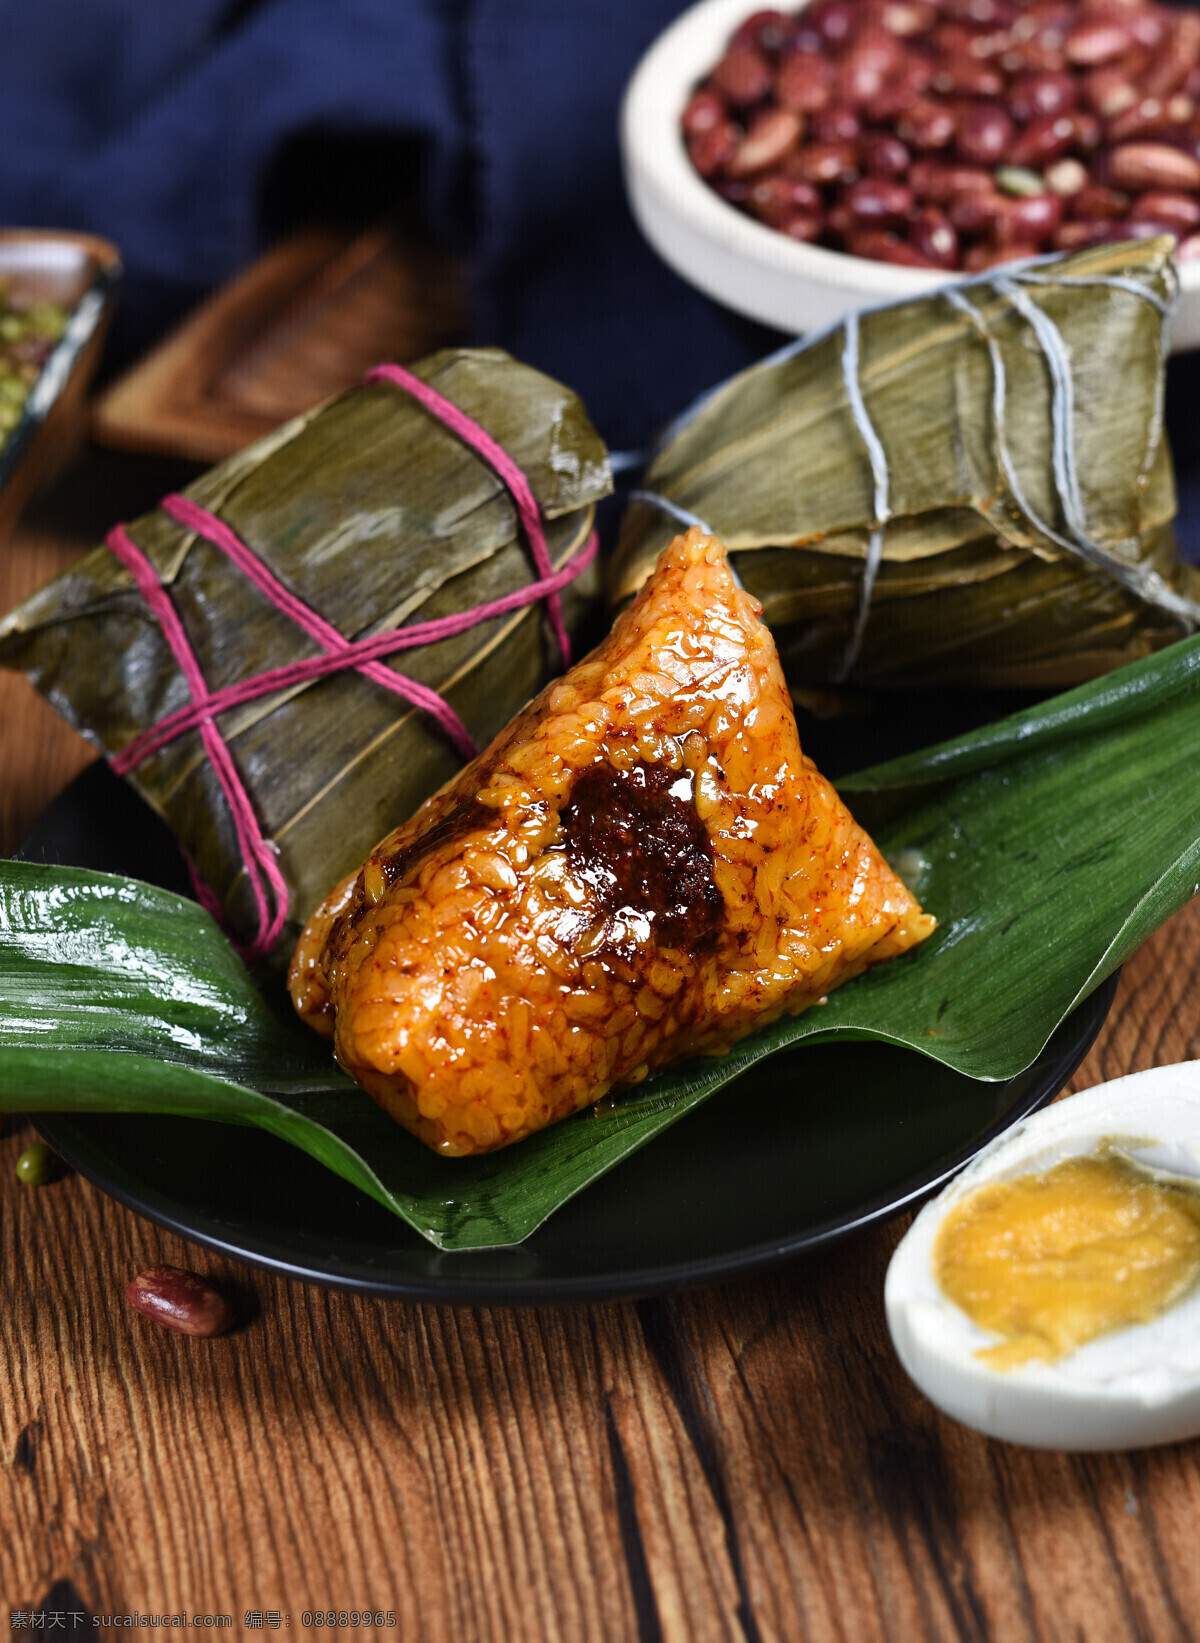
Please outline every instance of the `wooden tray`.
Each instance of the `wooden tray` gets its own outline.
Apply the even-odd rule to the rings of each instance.
[[[168,338],[99,397],[93,409],[92,436],[97,442],[123,450],[182,456],[205,462],[218,462],[291,417],[360,382],[366,369],[382,360],[409,361],[458,339],[464,324],[461,274],[455,259],[393,227],[382,226],[361,234],[322,229],[305,230],[285,240],[203,304]]]

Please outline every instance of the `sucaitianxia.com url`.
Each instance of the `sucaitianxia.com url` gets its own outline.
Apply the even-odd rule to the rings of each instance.
[[[10,1610],[9,1630],[71,1630],[88,1625],[95,1629],[132,1628],[150,1627],[159,1628],[198,1628],[207,1629],[232,1628],[234,1621],[232,1614],[144,1613],[139,1612],[101,1615],[90,1615],[83,1611]]]
[[[13,1610],[9,1614],[9,1630],[75,1630],[82,1627],[103,1630],[132,1628],[215,1629],[231,1628],[236,1624],[234,1616],[227,1614],[150,1613],[90,1614],[84,1611]],[[304,1610],[299,1617],[299,1628],[306,1630],[324,1629],[397,1628],[395,1610]],[[292,1630],[292,1615],[285,1612],[247,1610],[240,1619],[245,1630]]]

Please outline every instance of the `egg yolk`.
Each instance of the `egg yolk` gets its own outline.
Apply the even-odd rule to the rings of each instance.
[[[1001,1369],[1035,1359],[1052,1361],[1099,1335],[1153,1319],[1178,1301],[1200,1276],[1200,1197],[1183,1187],[1159,1181],[1129,1162],[1102,1152],[1064,1160],[1047,1171],[980,1186],[946,1216],[933,1249],[934,1272],[942,1289],[979,1327],[1003,1337],[998,1344],[978,1351],[977,1357]]]

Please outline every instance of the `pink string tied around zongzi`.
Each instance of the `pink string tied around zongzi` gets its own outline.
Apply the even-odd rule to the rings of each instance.
[[[511,494],[540,578],[547,581],[553,572],[538,507],[526,475],[497,441],[458,407],[416,376],[396,364],[381,364],[367,373],[366,382],[387,381],[402,388],[479,453],[503,480]],[[546,600],[551,628],[565,669],[570,666],[571,652],[559,597],[556,590]]]
[[[216,723],[217,716],[247,702],[351,668],[433,717],[461,755],[469,759],[477,749],[460,717],[439,693],[383,664],[383,657],[453,636],[486,621],[544,600],[564,667],[570,664],[570,650],[559,593],[593,561],[599,548],[595,531],[558,572],[552,566],[536,502],[524,472],[483,428],[421,380],[397,365],[382,365],[369,373],[367,382],[386,381],[405,390],[489,462],[509,489],[538,574],[533,584],[462,612],[351,641],[286,586],[222,519],[185,497],[171,493],[160,505],[171,517],[225,554],[270,602],[316,642],[322,654],[268,670],[215,692],[209,688],[175,605],[147,556],[121,524],[108,534],[108,546],[129,570],[159,625],[188,685],[192,701],[149,727],[109,760],[115,772],[123,776],[180,735],[196,729],[229,806],[256,913],[258,933],[242,954],[250,964],[264,959],[278,941],[287,918],[289,895],[274,843],[265,837],[227,743]],[[220,917],[220,903],[192,868],[198,896],[207,909]]]

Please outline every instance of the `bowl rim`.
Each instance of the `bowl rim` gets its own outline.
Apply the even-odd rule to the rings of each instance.
[[[90,263],[85,284],[69,307],[67,323],[61,337],[48,356],[25,401],[19,421],[0,446],[0,494],[5,489],[36,436],[45,423],[92,340],[103,325],[112,306],[115,291],[123,270],[120,251],[113,242],[86,232],[15,227],[0,229],[0,252],[7,246],[69,247],[82,253]]]
[[[690,165],[679,121],[693,86],[715,65],[730,33],[755,10],[753,0],[698,0],[655,38],[638,63],[628,83],[620,112],[620,139],[627,179],[635,180],[655,198],[667,201],[692,232],[730,256],[741,256],[776,275],[789,275],[849,297],[861,297],[863,306],[909,299],[975,276],[960,270],[912,269],[796,241],[741,212],[720,197]],[[1200,261],[1175,264],[1182,294],[1200,292]],[[791,0],[788,10],[803,11],[811,0]],[[736,300],[725,294],[718,299],[736,308]],[[762,313],[745,306],[741,311],[761,319]],[[657,235],[650,231],[647,235],[662,255]],[[637,190],[631,188],[637,215]],[[694,277],[676,263],[679,272]]]
[[[92,258],[98,270],[117,271],[121,263],[121,254],[116,245],[108,239],[85,231],[15,226],[0,227],[0,247],[10,244],[23,245],[67,245],[80,250]]]

